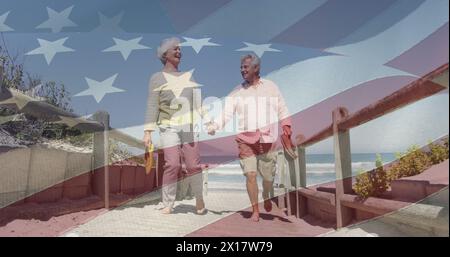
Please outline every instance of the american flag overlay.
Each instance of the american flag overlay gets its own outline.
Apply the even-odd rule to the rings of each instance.
[[[370,219],[412,204],[447,189],[447,204],[430,204],[431,208],[447,208],[447,230],[432,233],[448,235],[448,164],[428,164],[421,175],[429,184],[427,194],[416,199],[407,199],[396,193],[409,190],[406,182],[390,182],[387,191],[390,197],[372,196],[366,205],[351,202],[358,197],[355,177],[358,173],[375,169],[375,153],[382,153],[387,169],[400,160],[393,155],[415,145],[425,152],[430,141],[439,142],[448,138],[448,95],[449,17],[447,0],[284,0],[280,1],[220,0],[135,0],[55,1],[0,0],[0,191],[0,236],[34,235],[53,236],[69,235],[84,236],[138,235],[149,236],[313,236],[336,232],[338,228],[347,227],[349,235],[363,231],[368,235],[383,235],[383,224],[374,229],[351,227],[357,221]],[[274,165],[271,198],[273,209],[269,208],[262,173],[257,171],[257,202],[252,201],[240,145],[236,140],[239,133],[237,115],[222,129],[208,134],[208,125],[221,120],[226,101],[245,80],[241,75],[241,57],[250,54],[259,58],[260,78],[274,83],[289,113],[291,137],[296,159],[290,160],[280,136],[284,133],[282,117],[269,121],[278,127],[273,145]],[[147,156],[143,141],[150,104],[150,98],[169,89],[177,99],[190,87],[198,91],[202,114],[193,134],[198,145],[195,156],[181,155],[180,173],[168,181],[167,173],[173,149],[184,149],[183,142],[175,141],[167,144],[167,128],[161,125],[150,135],[155,150]],[[165,82],[155,89],[151,87],[151,76],[163,70],[164,65],[157,56],[162,40],[177,37],[182,56],[178,68],[182,76],[162,74]],[[177,189],[175,205],[165,206],[165,186],[174,182]],[[353,191],[349,192],[343,182],[343,196],[339,194],[341,181],[353,177]],[[186,170],[192,157],[201,168],[191,174]],[[252,222],[258,201],[261,205],[259,222]],[[349,172],[345,173],[345,149],[348,144]],[[201,198],[195,192],[196,176],[202,188]],[[346,219],[345,208],[352,209],[352,218]],[[144,169],[150,155],[154,166]],[[302,176],[302,156],[305,156],[305,176]],[[50,218],[57,228],[46,229]],[[336,124],[341,121],[347,125],[342,130]],[[41,222],[27,224],[27,217]],[[341,134],[348,135],[342,144]],[[141,223],[148,215],[152,220]]]

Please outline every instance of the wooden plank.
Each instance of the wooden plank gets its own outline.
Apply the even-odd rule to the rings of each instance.
[[[299,175],[298,173],[299,179],[299,184],[298,182],[299,187],[305,188],[307,186],[306,175],[306,152],[304,147],[299,146],[297,147],[298,161],[298,165]]]
[[[305,188],[299,188],[298,191],[300,196],[305,198],[314,200],[324,204],[329,205],[335,206],[335,198],[334,194],[329,193],[325,192],[316,191],[311,189]]]
[[[303,140],[297,136],[296,138],[297,144],[305,148],[323,140],[328,138],[333,135],[333,128],[331,124],[330,126],[329,126],[307,139],[303,139]]]
[[[94,119],[98,122],[103,125],[104,129],[102,132],[94,132],[94,143],[93,147],[94,163],[94,168],[100,168],[104,170],[104,190],[103,194],[105,206],[106,209],[109,209],[109,132],[108,134],[109,126],[109,114],[104,111],[99,111],[94,114]]]
[[[373,197],[368,197],[363,201],[358,198],[358,196],[349,194],[343,194],[340,198],[342,204],[347,207],[356,209],[376,214],[377,215],[383,215],[390,212],[396,211],[407,206],[412,204],[412,203],[400,201],[390,200]]]
[[[279,177],[279,185],[281,185],[282,184],[284,188],[287,184],[286,177],[286,168],[284,156],[283,152],[282,150],[278,152],[277,157],[277,165]]]
[[[418,101],[424,98],[428,97],[448,88],[448,63],[447,63],[419,79],[412,82],[403,88],[380,100],[373,104],[366,107],[342,120],[339,125],[339,128],[343,130],[350,129],[377,118],[404,106]],[[296,137],[296,144],[305,147],[309,146],[326,139],[333,135],[333,127],[330,125],[309,138]]]
[[[344,108],[336,108],[332,113],[334,141],[335,168],[336,176],[336,209],[337,227],[340,228],[347,225],[347,224],[351,219],[351,215],[350,210],[341,205],[340,199],[343,194],[350,193],[352,190],[351,180],[346,178],[351,178],[352,174],[351,159],[350,138],[348,130],[342,131],[338,127],[341,120],[348,116],[348,111]]]
[[[425,98],[435,94],[445,89],[445,88],[437,84],[430,81],[427,81],[421,84],[414,84],[402,89],[387,97],[361,110],[350,116],[339,124],[339,128],[344,130],[353,128],[389,113],[397,109]]]
[[[296,168],[296,166],[297,162],[289,157],[285,154],[285,158],[287,163],[287,169],[289,176],[289,183],[287,188],[291,190],[293,189],[297,189],[299,184],[297,177],[298,171]]]

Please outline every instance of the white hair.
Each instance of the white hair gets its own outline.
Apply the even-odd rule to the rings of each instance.
[[[243,61],[247,59],[251,59],[251,65],[254,66],[258,66],[260,70],[260,64],[261,62],[259,57],[252,53],[251,53],[249,54],[248,54],[241,56],[241,65]],[[259,71],[258,72],[259,74]]]
[[[166,59],[165,54],[167,51],[173,47],[177,46],[180,44],[180,40],[179,39],[175,37],[170,37],[172,38],[167,38],[163,40],[162,41],[160,45],[157,49],[157,56],[164,65],[166,63]]]

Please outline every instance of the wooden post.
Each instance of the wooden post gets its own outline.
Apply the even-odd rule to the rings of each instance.
[[[109,148],[109,130],[110,126],[109,119],[109,114],[105,111],[98,111],[93,115],[93,119],[97,121],[104,126],[104,131],[94,132],[94,147],[93,151],[94,157],[94,169],[102,167],[104,174],[104,193],[103,191],[104,196],[105,208],[109,210]]]
[[[300,186],[300,168],[298,160],[294,159],[295,160],[292,160],[294,168],[295,185],[295,189],[298,189]]]
[[[277,164],[279,175],[279,188],[282,184],[284,188],[285,187],[287,183],[286,182],[286,177],[285,164],[283,152],[282,150],[277,153]]]
[[[284,189],[284,194],[279,194],[277,197],[278,207],[282,210],[286,208],[285,200],[286,196],[286,187],[288,183],[287,183],[285,167],[285,162],[283,150],[282,150],[278,152],[277,157],[277,164],[279,175],[279,186],[280,190],[282,184]]]
[[[295,189],[295,185],[296,181],[295,176],[295,166],[293,161],[287,157],[287,155],[283,149],[282,151],[281,158],[280,158],[282,163],[284,164],[285,176],[284,183],[284,194],[282,198],[282,201],[284,201],[284,206],[286,209],[288,217],[289,216],[294,215],[295,211],[293,209],[296,207],[292,205],[291,191]]]
[[[298,146],[297,149],[298,158],[299,176],[299,187],[306,188],[307,183],[306,180],[306,152],[304,147]]]
[[[300,184],[299,169],[299,164],[297,160],[292,158],[285,153],[285,158],[287,161],[289,170],[289,174],[290,182],[289,184],[287,197],[288,203],[288,214],[290,215],[294,215],[294,213],[298,219],[299,215],[299,200],[298,189]]]
[[[297,150],[298,160],[297,160],[299,172],[299,184],[298,184],[300,188],[306,188],[307,183],[306,180],[306,153],[305,148],[299,145],[298,147],[297,145]],[[306,209],[307,207],[306,201],[307,199],[306,198],[301,196],[300,193],[297,187],[297,218],[300,218],[306,215],[307,211]]]
[[[297,177],[298,171],[296,168],[298,165],[295,160],[291,159],[285,155],[286,160],[288,165],[289,179],[290,183],[289,184],[289,188],[290,190],[298,188],[298,179]]]
[[[345,194],[352,193],[352,188],[351,177],[352,175],[351,156],[349,130],[340,131],[338,125],[341,120],[348,116],[348,111],[344,108],[341,107],[334,110],[332,114],[333,123],[334,145],[335,164],[336,176],[336,207],[337,229],[347,225],[351,220],[351,210],[341,204],[341,197]]]

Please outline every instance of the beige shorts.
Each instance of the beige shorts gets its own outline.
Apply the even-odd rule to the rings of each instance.
[[[240,165],[245,176],[249,172],[258,172],[262,176],[265,181],[273,181],[275,175],[276,169],[276,152],[272,150],[273,143],[262,143],[248,144],[239,140],[237,140],[239,151]]]

